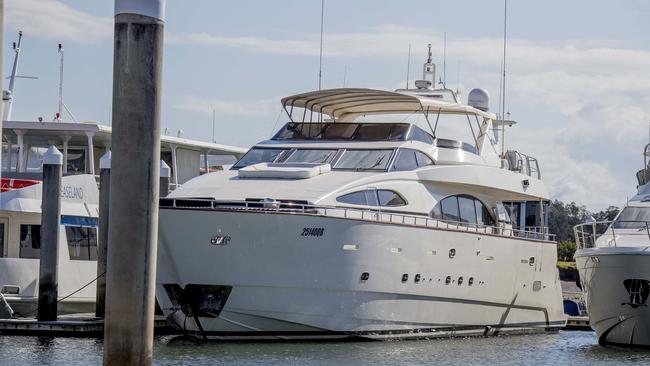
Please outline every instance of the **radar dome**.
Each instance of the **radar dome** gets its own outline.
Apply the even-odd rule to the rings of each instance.
[[[489,96],[487,92],[483,89],[479,88],[475,88],[470,91],[468,95],[468,105],[473,107],[479,110],[487,112],[489,109]]]

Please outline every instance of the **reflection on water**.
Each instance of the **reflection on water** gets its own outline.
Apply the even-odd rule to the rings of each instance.
[[[650,363],[650,352],[599,347],[596,343],[596,338],[593,332],[564,332],[549,334],[420,341],[313,343],[223,343],[213,342],[203,343],[171,336],[156,338],[154,353],[155,365],[370,365],[374,366],[391,365],[422,365],[445,364],[480,365],[490,364],[509,365],[531,364],[542,365],[617,365]],[[102,340],[77,338],[21,337],[0,336],[0,365],[83,365],[102,364]]]

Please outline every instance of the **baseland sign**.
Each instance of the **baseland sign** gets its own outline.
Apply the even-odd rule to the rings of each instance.
[[[83,199],[84,197],[84,191],[82,187],[68,186],[62,186],[61,189],[61,197],[71,199]]]

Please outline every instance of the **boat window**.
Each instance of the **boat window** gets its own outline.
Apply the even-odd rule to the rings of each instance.
[[[5,225],[4,223],[0,223],[0,257],[4,257],[5,239]]]
[[[313,163],[325,163],[331,160],[338,150],[334,149],[297,149],[283,161],[286,162]]]
[[[464,196],[458,197],[458,201],[460,212],[460,221],[464,223],[476,224],[477,219],[475,203],[475,199]]]
[[[40,256],[41,239],[40,232],[40,225],[20,225],[20,258],[39,258]]]
[[[354,192],[337,197],[338,202],[358,205],[371,206],[394,207],[403,206],[407,204],[406,200],[396,192],[391,190],[379,190],[369,189],[367,190]]]
[[[343,123],[334,124],[328,125],[323,134],[323,139],[326,140],[341,139],[348,140],[352,139],[353,136],[356,131],[358,126],[357,124]]]
[[[239,168],[255,164],[266,162],[272,162],[276,161],[279,156],[288,150],[286,149],[253,148],[246,153],[232,168]]]
[[[413,130],[411,139],[414,140],[423,142],[429,144],[433,144],[434,140],[433,136],[428,133],[422,129],[416,126],[413,126]]]
[[[490,226],[494,224],[494,220],[487,207],[479,200],[474,197],[467,195],[455,195],[444,198],[435,206],[431,212],[433,218],[470,224],[486,225]]]
[[[397,171],[404,171],[413,170],[423,166],[433,165],[433,161],[425,154],[419,151],[411,149],[401,148],[395,161],[393,165],[392,170]]]
[[[629,207],[625,207],[616,219],[613,225],[614,228],[630,228],[628,229],[646,228],[646,223],[650,222],[650,207],[631,207],[627,206]]]
[[[333,168],[337,169],[369,170],[385,170],[387,166],[393,151],[392,149],[388,150],[346,150]]]
[[[86,170],[86,150],[82,148],[68,148],[67,161],[67,175],[85,174]]]
[[[65,226],[69,253],[71,260],[97,260],[97,229],[95,228],[70,226]]]
[[[396,192],[391,190],[377,190],[379,205],[381,206],[394,207],[403,206],[407,204],[405,200]]]
[[[285,125],[271,140],[344,140],[367,141],[406,141],[410,125],[407,123],[305,123],[298,123],[290,122]]]

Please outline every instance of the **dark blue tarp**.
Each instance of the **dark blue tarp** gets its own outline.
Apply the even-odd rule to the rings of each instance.
[[[88,217],[77,216],[61,215],[61,225],[67,226],[84,227],[98,227],[98,218]]]

